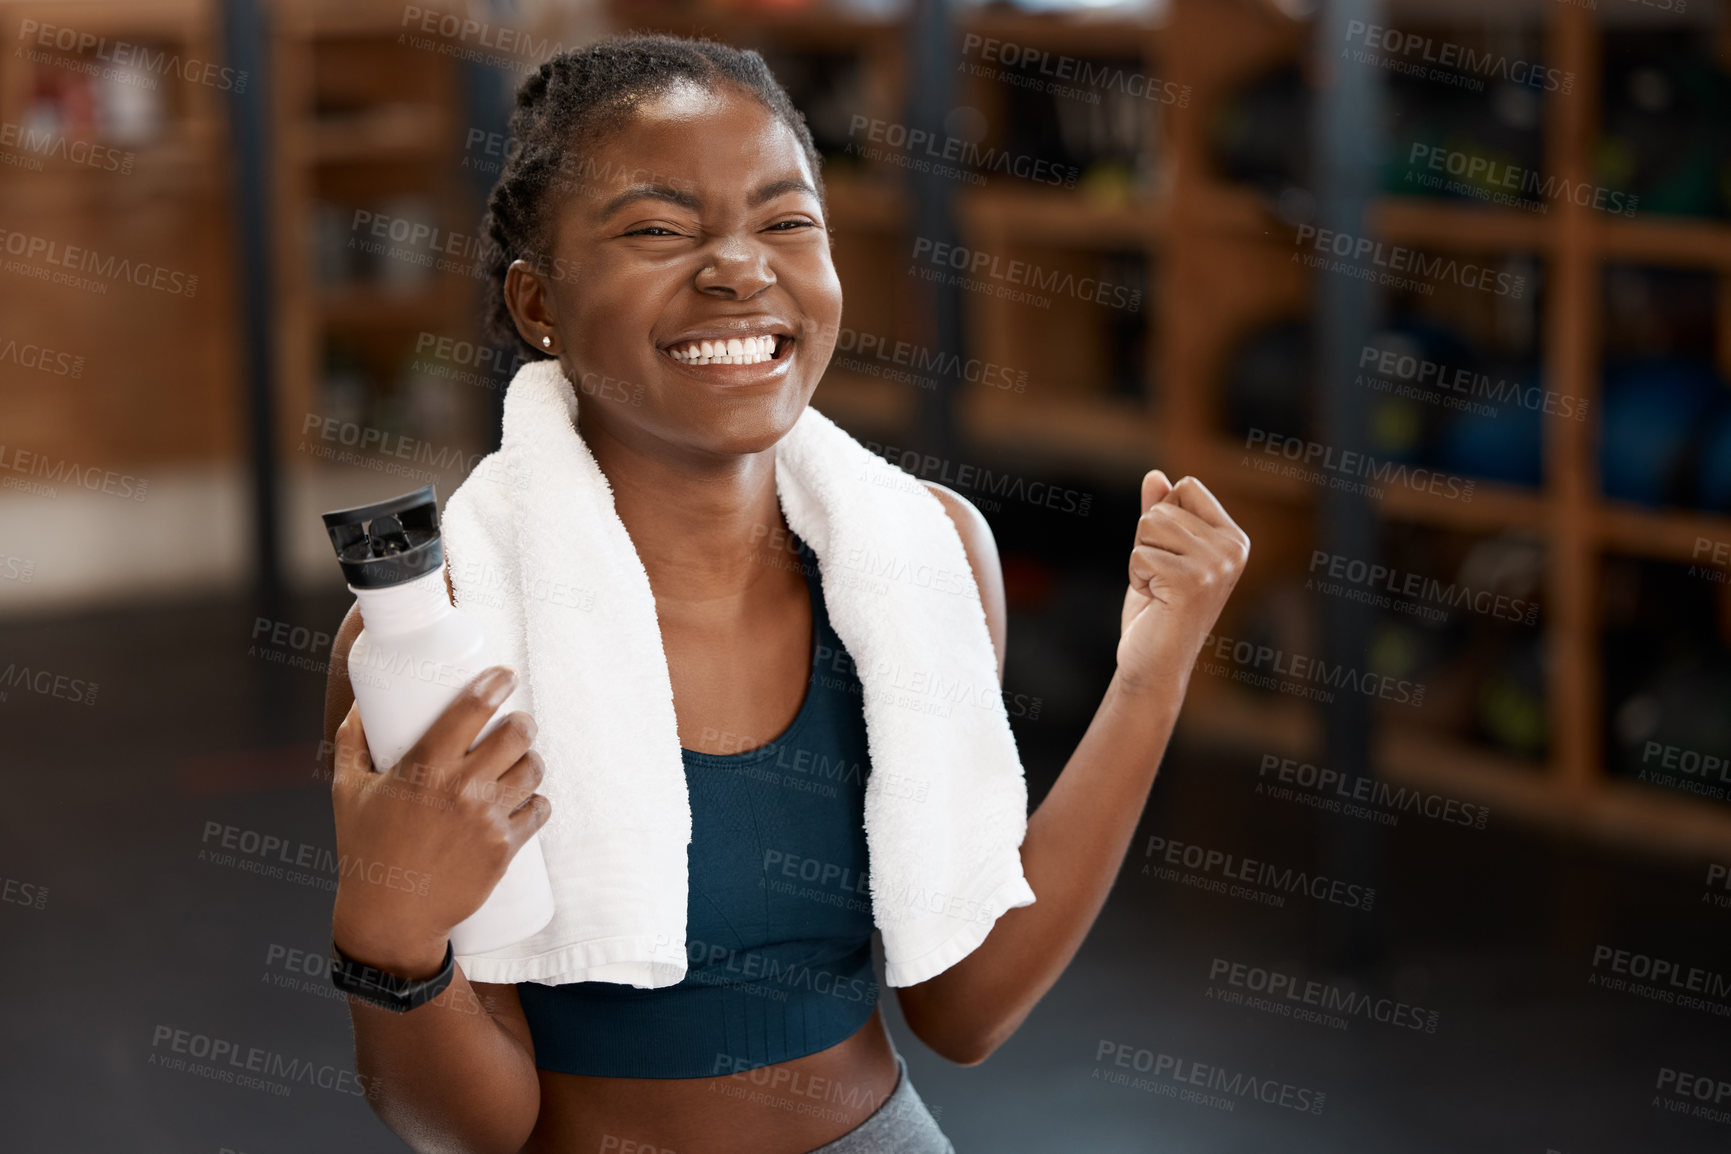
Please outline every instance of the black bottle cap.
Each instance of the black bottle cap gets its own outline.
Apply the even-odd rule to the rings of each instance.
[[[405,583],[442,567],[444,560],[434,485],[428,485],[418,490],[386,501],[322,514],[348,585],[357,589],[383,588]]]

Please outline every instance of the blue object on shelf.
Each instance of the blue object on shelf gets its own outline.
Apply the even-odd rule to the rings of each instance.
[[[1682,489],[1697,431],[1725,399],[1725,388],[1711,364],[1683,359],[1651,359],[1628,363],[1607,373],[1604,384],[1599,461],[1604,495],[1611,499],[1656,506],[1678,503],[1688,496]]]
[[[1721,513],[1731,512],[1731,404],[1726,404],[1710,422],[1702,442],[1697,467],[1696,503],[1703,509]]]
[[[1476,407],[1453,412],[1441,439],[1439,457],[1442,468],[1467,476],[1518,486],[1539,486],[1543,473],[1543,409],[1515,399],[1494,400],[1475,396],[1466,402]],[[1532,373],[1492,374],[1498,382],[1495,393],[1508,396],[1518,389],[1519,398],[1533,399],[1535,387],[1542,389]],[[1479,411],[1486,406],[1491,412]]]

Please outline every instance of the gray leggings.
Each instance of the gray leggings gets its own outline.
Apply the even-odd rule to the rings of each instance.
[[[896,1088],[880,1107],[860,1125],[833,1141],[813,1150],[808,1154],[955,1154],[955,1149],[943,1133],[910,1081],[905,1060],[896,1053],[899,1075]]]

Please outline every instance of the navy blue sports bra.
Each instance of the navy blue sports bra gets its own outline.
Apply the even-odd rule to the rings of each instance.
[[[814,650],[809,688],[793,723],[774,741],[743,753],[719,755],[683,750],[694,827],[688,853],[687,976],[675,986],[652,990],[604,982],[517,985],[539,1068],[580,1075],[652,1078],[709,1077],[786,1061],[837,1045],[866,1024],[878,999],[871,945],[873,926],[862,803],[869,766],[860,681],[826,614],[814,553],[794,540],[812,599]]]

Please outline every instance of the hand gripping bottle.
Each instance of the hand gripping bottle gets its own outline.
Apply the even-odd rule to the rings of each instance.
[[[322,515],[350,590],[356,595],[364,627],[349,653],[349,675],[375,771],[394,767],[454,699],[463,685],[494,663],[485,635],[477,623],[450,603],[444,579],[444,558],[434,486],[430,485],[395,499]],[[538,834],[523,845],[482,907],[451,930],[452,949],[459,955],[482,953],[522,941],[548,925],[555,910]],[[500,723],[508,710],[503,704],[477,736],[477,743]]]

